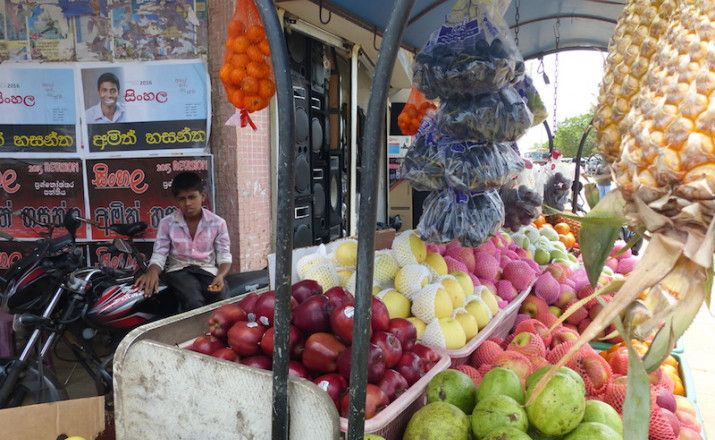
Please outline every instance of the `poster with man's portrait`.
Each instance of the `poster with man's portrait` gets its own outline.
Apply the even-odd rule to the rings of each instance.
[[[109,64],[81,68],[81,80],[83,92],[85,138],[89,153],[107,153],[127,151],[189,149],[205,149],[208,141],[210,112],[209,95],[209,80],[206,64],[200,60],[166,62]]]

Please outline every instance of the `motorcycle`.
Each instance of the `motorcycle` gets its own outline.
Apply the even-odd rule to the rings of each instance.
[[[93,379],[99,395],[107,394],[112,388],[111,366],[114,350],[123,336],[137,326],[176,313],[177,309],[173,296],[164,294],[165,286],[160,287],[160,293],[149,299],[145,299],[142,291],[132,285],[137,271],[146,269],[146,258],[132,245],[132,238],[145,230],[147,225],[140,223],[111,225],[110,229],[128,238],[114,240],[108,251],[128,254],[138,262],[137,269],[117,269],[109,267],[84,267],[82,252],[76,245],[75,238],[77,230],[82,223],[93,223],[71,212],[66,215],[62,224],[40,222],[23,214],[31,222],[48,230],[31,253],[14,264],[0,281],[3,286],[0,303],[5,311],[16,315],[17,324],[30,332],[18,358],[0,359],[0,408],[17,406],[26,403],[40,403],[67,399],[67,393],[47,364],[59,341],[64,341],[71,350],[75,358]],[[66,228],[68,235],[51,239],[53,230],[59,227]],[[99,354],[97,348],[105,353]]]

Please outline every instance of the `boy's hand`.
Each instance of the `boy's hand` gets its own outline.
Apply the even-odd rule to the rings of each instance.
[[[212,280],[211,284],[208,287],[208,291],[212,293],[218,293],[222,291],[224,287],[224,279],[222,275],[218,275]]]
[[[152,296],[157,292],[159,285],[159,279],[158,275],[153,271],[149,270],[137,278],[134,284],[134,286],[138,287],[144,290],[144,295],[147,299]]]

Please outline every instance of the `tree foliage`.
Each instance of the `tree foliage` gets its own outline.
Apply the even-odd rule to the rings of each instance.
[[[577,153],[578,147],[584,132],[593,118],[593,112],[592,112],[568,118],[560,123],[554,136],[554,142],[555,148],[559,149],[565,157],[575,157]],[[585,158],[593,154],[595,147],[595,132],[591,130],[585,142],[582,157]],[[538,146],[540,149],[548,150],[548,141]]]

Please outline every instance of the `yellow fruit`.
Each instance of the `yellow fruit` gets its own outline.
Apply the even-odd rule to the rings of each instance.
[[[427,253],[426,260],[425,258],[424,264],[429,268],[432,273],[432,277],[437,277],[445,275],[448,273],[447,265],[443,257],[438,253]]]
[[[390,319],[399,318],[408,318],[410,314],[411,303],[409,299],[394,289],[384,289],[375,295],[382,300],[386,307],[387,307]]]
[[[413,297],[411,310],[413,315],[426,322],[433,320],[431,319],[450,317],[453,310],[451,298],[441,284],[430,284],[421,290],[418,294]]]
[[[454,311],[454,318],[459,322],[463,329],[465,333],[467,340],[471,340],[474,336],[476,336],[479,330],[477,321],[475,317],[463,308]]]
[[[454,272],[449,275],[455,277],[462,287],[465,296],[468,296],[474,293],[475,287],[471,278],[467,273],[457,271],[459,272]]]
[[[358,245],[356,240],[345,240],[336,248],[335,253],[335,259],[338,265],[344,267],[355,267],[357,263],[357,249]]]
[[[401,267],[411,264],[421,263],[426,259],[427,253],[426,245],[413,230],[408,230],[396,236],[393,241],[392,248],[394,256]]]
[[[339,280],[341,287],[345,287],[350,279],[354,272],[355,271],[345,269],[341,269],[337,271]]]
[[[415,327],[417,331],[417,339],[421,339],[423,334],[426,327],[426,323],[418,318],[414,317],[405,318],[412,323]]]
[[[307,271],[304,279],[312,279],[319,283],[323,289],[325,291],[340,284],[338,274],[333,265],[322,264],[324,265],[314,265],[311,269]]]
[[[425,266],[417,264],[411,264],[401,268],[397,273],[394,280],[395,288],[407,297],[411,299],[425,287],[430,281],[430,275],[429,271]]]
[[[298,274],[301,279],[307,279],[307,272],[316,266],[327,265],[333,265],[329,258],[324,255],[317,253],[306,255],[299,259],[296,265],[296,270]]]
[[[452,307],[455,309],[463,306],[466,296],[459,281],[454,277],[450,275],[446,275],[435,280],[442,285],[450,297],[452,302]]]
[[[489,290],[486,286],[477,286],[475,289],[475,294],[479,295],[480,297],[486,304],[490,310],[492,316],[496,315],[499,311],[498,302],[494,293]]]
[[[491,311],[487,305],[478,295],[473,295],[467,298],[465,308],[469,313],[473,315],[476,320],[478,324],[479,330],[483,329],[490,321],[492,317]]]
[[[426,327],[421,339],[425,344],[439,347],[451,350],[455,350],[463,347],[466,343],[466,335],[463,328],[457,320],[453,318],[443,318],[431,320]]]
[[[381,285],[392,282],[400,268],[400,267],[396,259],[394,258],[392,250],[380,250],[375,253],[374,272],[373,278],[375,283]]]

